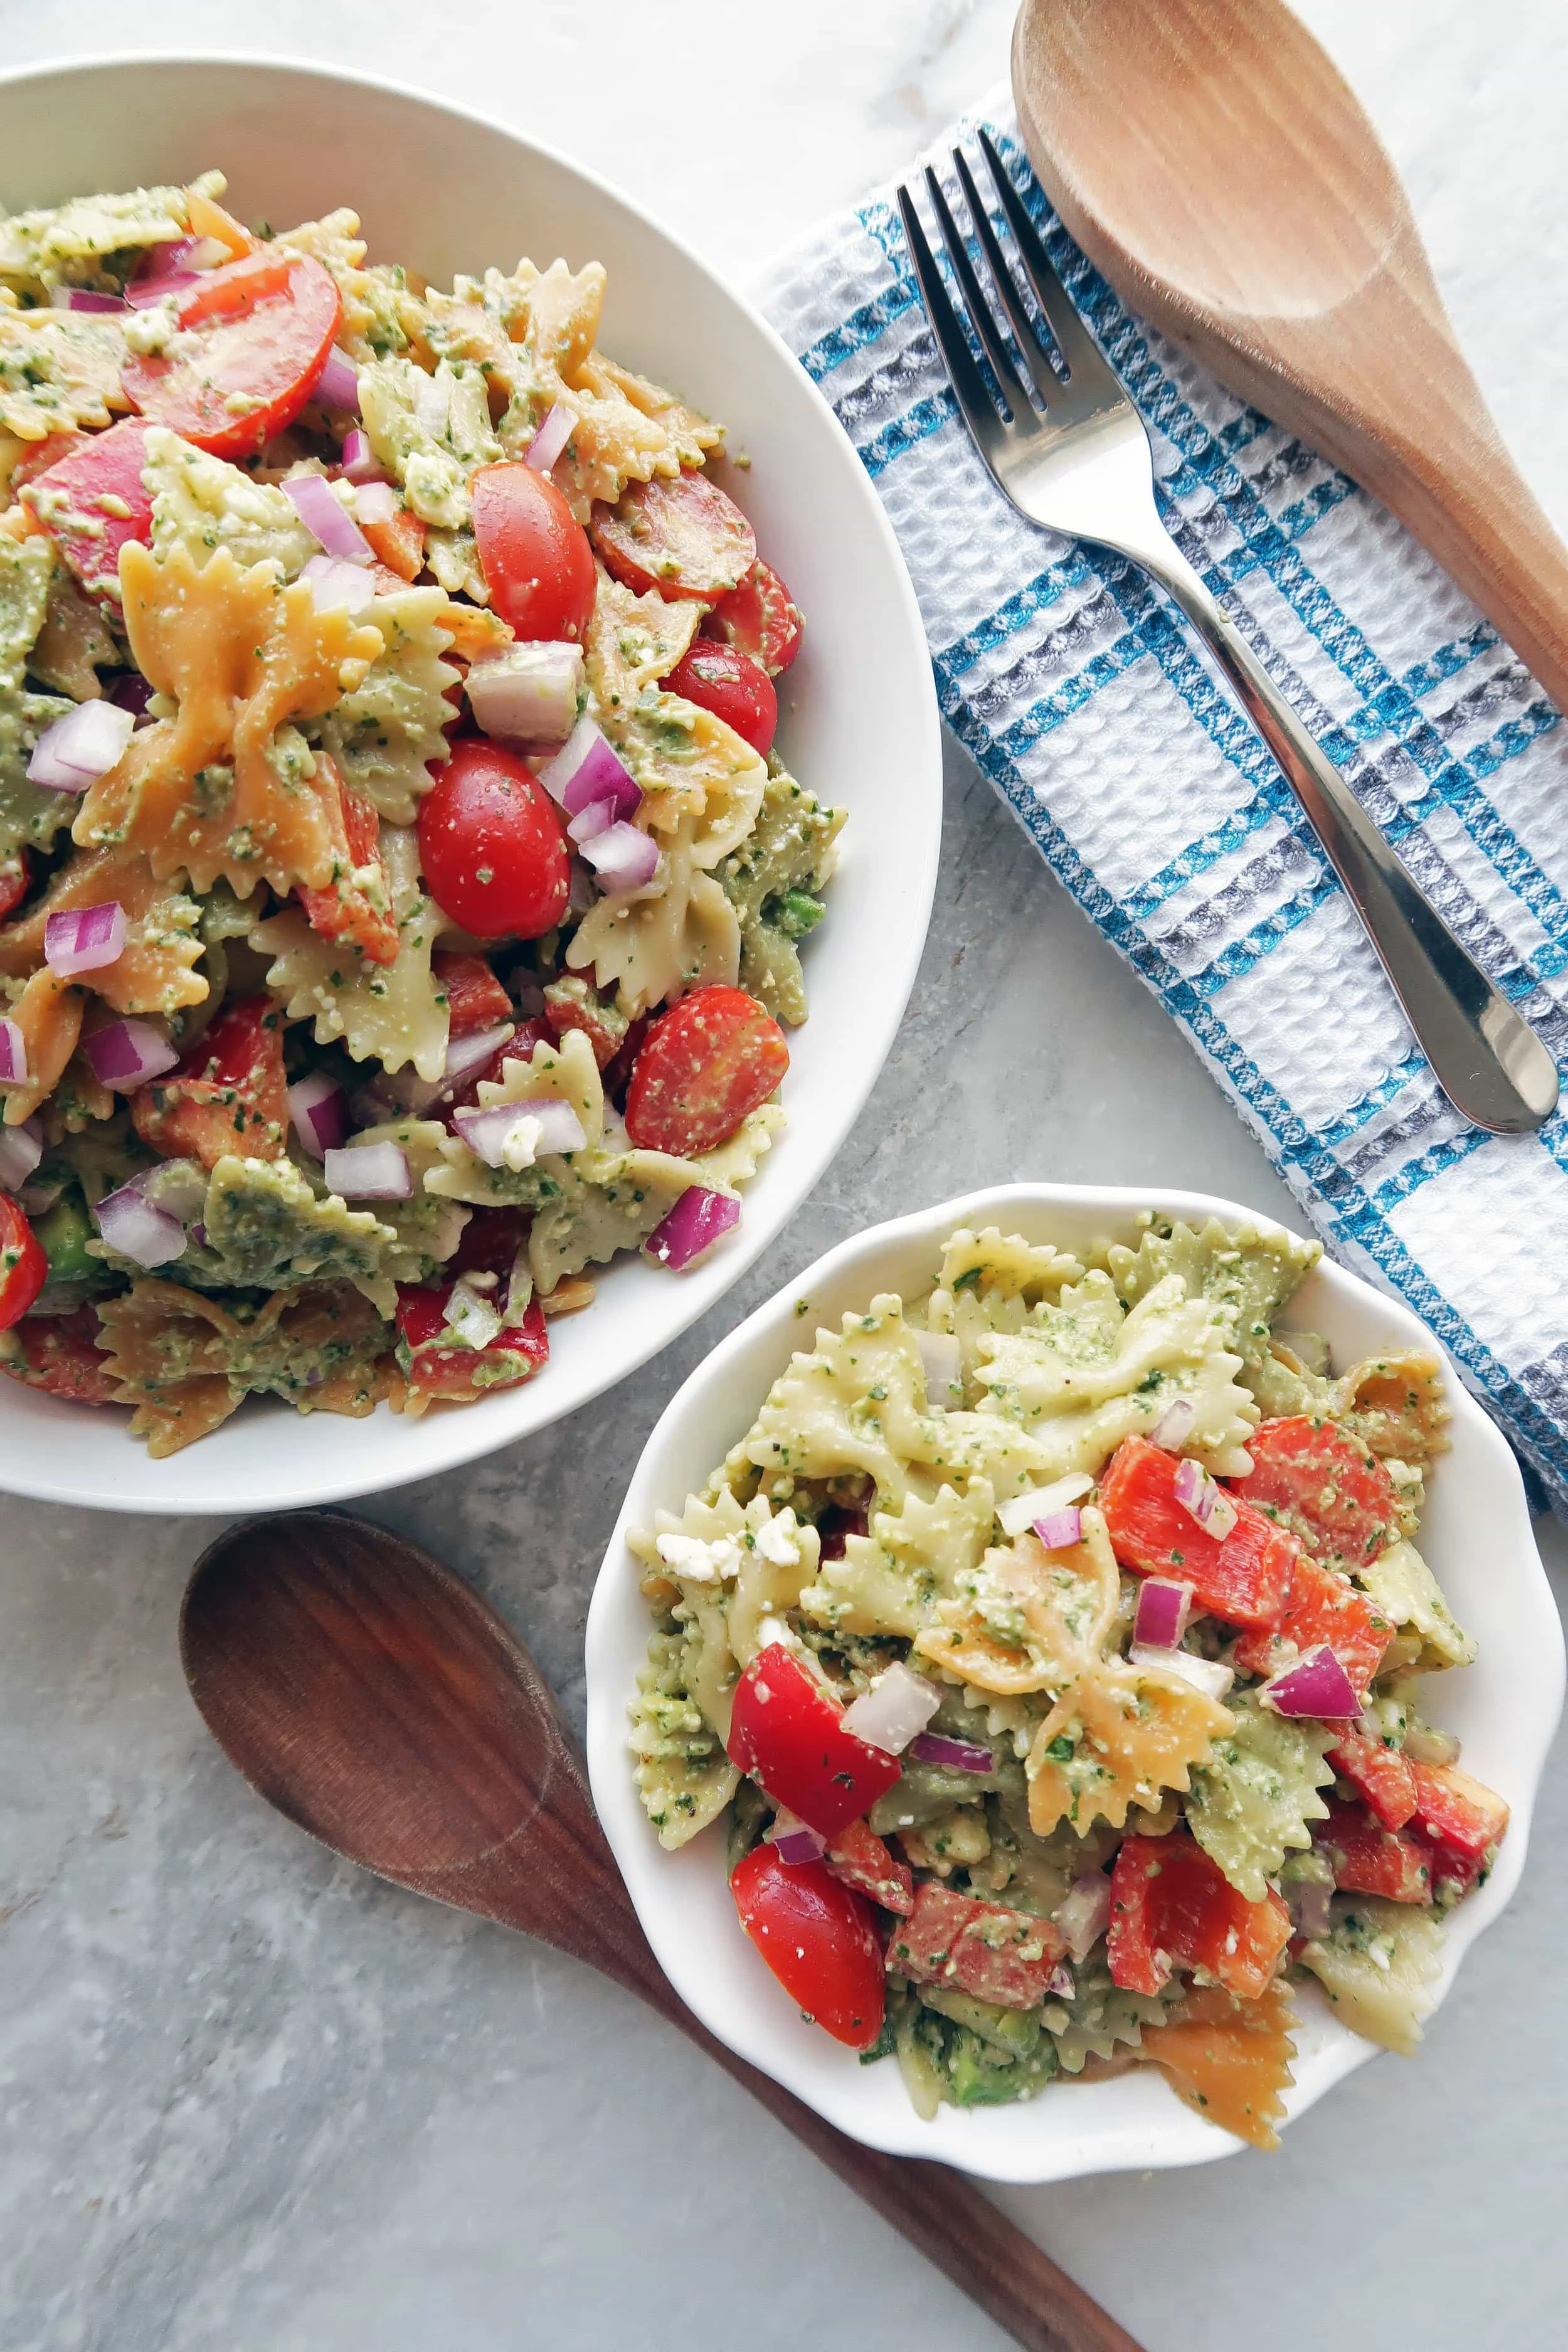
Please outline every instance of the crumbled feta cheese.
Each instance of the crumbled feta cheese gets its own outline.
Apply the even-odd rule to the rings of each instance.
[[[801,1559],[799,1531],[793,1511],[787,1510],[764,1520],[755,1533],[756,1548],[765,1560],[775,1566],[789,1567],[799,1565]]]
[[[739,1572],[741,1549],[732,1538],[721,1537],[711,1542],[678,1533],[660,1534],[656,1539],[659,1558],[679,1576],[699,1582],[718,1582]]]

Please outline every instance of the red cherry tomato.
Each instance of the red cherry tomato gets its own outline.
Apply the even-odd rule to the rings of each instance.
[[[595,508],[591,528],[595,545],[614,577],[640,594],[655,588],[664,599],[712,601],[738,586],[756,562],[756,541],[745,516],[727,495],[700,472],[689,472],[628,485],[616,507]]]
[[[466,1402],[473,1402],[497,1388],[517,1385],[541,1371],[548,1358],[547,1328],[538,1298],[531,1298],[525,1312],[516,1322],[510,1321],[482,1350],[460,1343],[440,1346],[453,1285],[438,1286],[400,1286],[396,1314],[399,1360],[413,1389],[423,1394]]]
[[[1258,2000],[1268,1985],[1291,1931],[1289,1913],[1280,1896],[1268,1888],[1261,1901],[1252,1902],[1237,1892],[1183,1825],[1163,1837],[1128,1836],[1118,1851],[1112,1874],[1107,1962],[1117,1986],[1153,1996],[1168,1982],[1173,1968],[1200,1968],[1244,2000]]]
[[[469,479],[478,558],[495,613],[523,640],[582,640],[592,616],[597,580],[589,541],[561,491],[543,475],[515,460],[479,468]]]
[[[47,530],[63,561],[86,588],[100,591],[117,582],[119,552],[127,541],[151,542],[152,499],[142,482],[147,426],[137,419],[125,419],[103,432],[61,443],[62,455],[27,483],[19,495]],[[107,511],[100,503],[106,497],[111,502]]]
[[[125,393],[138,411],[212,453],[231,458],[256,452],[298,416],[321,373],[341,323],[342,301],[336,284],[323,266],[307,257],[266,248],[206,274],[181,298],[180,327],[198,337],[199,348],[188,353],[132,356],[121,372]]]
[[[769,675],[758,662],[730,646],[698,639],[663,682],[667,690],[703,709],[728,725],[764,758],[772,746],[778,720],[777,696]]]
[[[901,1777],[900,1759],[844,1728],[841,1710],[784,1645],[773,1642],[756,1655],[736,1685],[727,1751],[735,1766],[754,1777],[769,1796],[829,1839],[863,1813]]]
[[[692,992],[655,1022],[637,1057],[627,1090],[626,1114],[628,1133],[637,1147],[687,1156],[710,1151],[734,1133],[745,1118],[774,1091],[789,1069],[789,1051],[782,1030],[756,1001],[739,989],[713,984]]]
[[[9,1193],[0,1193],[0,1331],[8,1330],[26,1314],[36,1301],[47,1276],[47,1259],[25,1213]]]
[[[129,1098],[132,1123],[143,1141],[164,1157],[195,1157],[210,1171],[222,1157],[238,1152],[254,1159],[283,1159],[289,1125],[281,1012],[269,997],[261,996],[230,1002],[174,1071],[137,1088]]]
[[[761,664],[772,677],[790,667],[798,652],[804,625],[783,579],[760,558],[739,586],[721,597],[703,621],[703,635],[724,642]]]
[[[0,1369],[22,1382],[50,1394],[93,1405],[115,1402],[117,1388],[108,1370],[109,1356],[99,1343],[100,1324],[96,1306],[89,1301],[67,1317],[50,1315],[26,1318],[16,1328],[21,1349],[21,1360],[0,1359]]]
[[[790,1866],[781,1862],[773,1846],[763,1843],[743,1857],[731,1876],[731,1886],[742,1927],[791,1999],[832,2037],[854,2050],[868,2050],[880,2035],[886,2006],[886,1978],[872,1908],[866,1899],[837,1881],[820,1862]]]
[[[454,922],[479,939],[534,938],[552,929],[565,913],[570,889],[568,850],[556,806],[519,756],[480,736],[458,741],[419,810],[418,835],[422,869],[439,906]]]

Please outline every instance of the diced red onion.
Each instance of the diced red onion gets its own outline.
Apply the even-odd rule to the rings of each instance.
[[[1331,1924],[1331,1886],[1317,1880],[1285,1881],[1285,1894],[1296,1936],[1307,1941],[1321,1940],[1328,1936]]]
[[[330,1191],[346,1199],[399,1200],[412,1197],[414,1186],[408,1160],[404,1150],[390,1141],[329,1149],[324,1155],[324,1177]]]
[[[133,283],[143,285],[166,279],[178,273],[190,273],[192,258],[199,240],[192,234],[182,234],[155,242],[145,248],[132,273]]]
[[[555,402],[535,433],[524,454],[524,464],[536,471],[549,470],[565,446],[577,422],[572,411],[560,402]]]
[[[179,1219],[148,1202],[136,1180],[100,1200],[94,1213],[103,1240],[118,1254],[147,1270],[179,1257],[185,1250],[187,1234]]]
[[[1082,1540],[1080,1511],[1077,1506],[1067,1506],[1033,1521],[1033,1530],[1047,1550],[1067,1549],[1077,1545]]]
[[[1103,1871],[1090,1871],[1079,1875],[1054,1915],[1055,1924],[1065,1939],[1073,1962],[1081,1964],[1110,1923],[1111,1888],[1110,1877]]]
[[[944,1735],[922,1732],[910,1742],[909,1754],[917,1760],[974,1773],[989,1773],[994,1769],[994,1759],[989,1748]]]
[[[157,279],[140,278],[130,281],[126,289],[126,299],[129,306],[141,310],[153,307],[166,297],[177,296],[195,282],[197,274],[193,268],[173,269]]]
[[[387,478],[363,428],[356,426],[348,433],[342,444],[340,468],[341,477],[356,485],[385,482]]]
[[[453,1124],[477,1156],[492,1169],[513,1165],[508,1152],[520,1143],[525,1122],[531,1122],[538,1129],[526,1158],[518,1150],[515,1165],[520,1169],[532,1164],[542,1155],[572,1153],[586,1148],[586,1137],[578,1116],[570,1105],[552,1097],[533,1097],[483,1108],[458,1108],[453,1115]]]
[[[376,583],[371,573],[358,564],[321,553],[308,558],[299,576],[310,585],[313,605],[319,614],[342,609],[353,615],[368,610],[376,594]]]
[[[958,1389],[962,1375],[962,1348],[957,1337],[948,1334],[918,1330],[915,1337],[925,1376],[928,1408],[945,1412]]]
[[[640,803],[642,793],[593,718],[584,713],[578,720],[557,756],[539,771],[539,780],[571,816],[595,799],[616,798],[620,814],[631,816]]]
[[[545,751],[564,743],[576,726],[584,677],[583,649],[574,642],[543,640],[513,645],[498,654],[471,663],[465,684],[475,721],[487,735],[531,750]],[[635,806],[641,794],[631,784]],[[610,814],[621,814],[617,802]]]
[[[128,924],[123,905],[110,900],[86,908],[53,913],[46,920],[44,950],[45,961],[57,977],[67,978],[114,963],[123,952]]]
[[[1186,1650],[1152,1646],[1133,1642],[1128,1653],[1130,1663],[1140,1667],[1158,1669],[1176,1676],[1215,1701],[1224,1700],[1236,1679],[1232,1667],[1196,1656]]]
[[[392,522],[403,509],[399,495],[389,480],[376,478],[356,484],[353,503],[353,512],[356,521],[363,525],[376,525]]]
[[[126,1092],[173,1069],[180,1060],[179,1053],[163,1032],[143,1020],[121,1019],[83,1037],[83,1048],[100,1083]]]
[[[1325,1643],[1312,1649],[1297,1663],[1265,1682],[1259,1694],[1261,1704],[1284,1717],[1339,1720],[1354,1718],[1361,1711],[1361,1701],[1342,1664],[1331,1647]]]
[[[79,794],[120,762],[134,728],[133,713],[103,698],[83,702],[47,727],[37,740],[26,772],[29,782],[51,789]]]
[[[321,475],[304,474],[283,482],[283,487],[305,525],[329,555],[349,563],[368,564],[374,561],[374,551],[329,482]]]
[[[346,1091],[324,1071],[316,1071],[288,1088],[287,1097],[290,1118],[302,1148],[315,1159],[324,1160],[327,1152],[342,1147],[351,1130]]]
[[[796,1867],[819,1859],[826,1849],[826,1839],[794,1814],[781,1807],[763,1841],[773,1844],[781,1862]]]
[[[119,677],[108,690],[107,699],[118,707],[131,711],[136,723],[141,723],[147,715],[153,690],[149,681],[137,673],[132,672]]]
[[[1071,1969],[1063,1961],[1058,1964],[1047,1980],[1046,1990],[1048,1998],[1070,2001],[1075,1996],[1075,1980]]]
[[[25,1036],[18,1024],[9,1017],[0,1017],[0,1083],[24,1084],[28,1075],[28,1066]]]
[[[607,831],[616,821],[616,804],[613,799],[606,798],[590,802],[570,819],[567,827],[568,836],[581,848]]]
[[[742,1209],[739,1198],[700,1186],[691,1186],[681,1194],[642,1247],[647,1258],[674,1271],[686,1270],[742,1221]]]
[[[1234,1503],[1199,1463],[1185,1457],[1177,1465],[1174,1485],[1174,1498],[1202,1528],[1217,1541],[1223,1541],[1237,1525],[1237,1513]]]
[[[1037,1519],[1047,1517],[1091,1492],[1094,1480],[1085,1473],[1070,1473],[1044,1487],[1027,1489],[1000,1505],[996,1515],[1003,1530],[1011,1538],[1016,1538],[1032,1528]]]
[[[890,1754],[900,1754],[921,1731],[940,1706],[942,1694],[931,1682],[900,1660],[882,1672],[873,1687],[854,1700],[842,1715],[842,1727],[870,1744]]]
[[[122,312],[130,307],[123,297],[84,289],[57,286],[50,293],[51,307],[61,310],[82,313]]]
[[[436,1093],[455,1088],[464,1079],[492,1058],[496,1052],[514,1034],[515,1024],[504,1022],[471,1034],[450,1043],[440,1078],[436,1084]]]
[[[517,1108],[540,1122],[542,1132],[536,1150],[541,1154],[567,1154],[585,1149],[587,1139],[576,1111],[568,1104],[556,1098],[542,1097],[523,1098]]]
[[[24,1184],[39,1163],[43,1150],[41,1129],[36,1118],[30,1118],[14,1127],[0,1126],[0,1191],[14,1192]]]
[[[584,858],[595,871],[602,888],[607,894],[619,893],[640,887],[652,880],[658,865],[658,849],[651,837],[629,823],[620,821],[580,845]]]
[[[334,346],[331,349],[315,385],[312,397],[321,405],[336,411],[358,414],[361,409],[357,369],[348,356]]]
[[[1133,1640],[1143,1646],[1175,1649],[1188,1627],[1195,1595],[1193,1584],[1150,1577],[1140,1587],[1133,1628]]]
[[[1152,1443],[1164,1449],[1175,1452],[1190,1434],[1197,1418],[1195,1406],[1190,1398],[1183,1396],[1173,1400],[1149,1433]]]
[[[29,1217],[43,1215],[56,1204],[66,1188],[64,1181],[52,1181],[40,1183],[25,1183],[17,1189],[16,1195],[17,1203]]]

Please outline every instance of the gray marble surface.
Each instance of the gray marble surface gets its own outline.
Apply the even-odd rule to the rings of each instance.
[[[510,2352],[519,2349],[886,2344],[922,2352],[1003,2340],[679,2038],[570,1963],[340,1867],[248,1795],[207,1740],[180,1680],[174,1629],[188,1565],[219,1522],[158,1524],[7,1504],[0,1530],[0,2347],[15,2352]],[[1286,1193],[1163,1015],[1059,891],[987,787],[951,752],[945,860],[928,953],[899,1045],[856,1137],[784,1235],[717,1316],[601,1404],[477,1468],[363,1507],[444,1552],[524,1633],[580,1721],[583,1612],[619,1490],[663,1400],[722,1328],[832,1243],[867,1223],[981,1181],[1031,1174],[1193,1184],[1289,1214]],[[1293,2127],[1279,2157],[1007,2195],[1012,2211],[1155,2352],[1230,2352],[1266,2337],[1292,2352],[1406,2330],[1432,2352],[1560,2344],[1565,2054],[1557,1992],[1568,1913],[1557,1861],[1568,1832],[1561,1747],[1520,1897],[1475,1952],[1415,2064],[1380,2059]],[[1004,68],[1009,8],[999,0],[797,0],[786,22],[752,5],[701,18],[656,0],[471,7],[459,29],[400,0],[279,0],[266,24],[271,43],[472,95],[478,28],[511,75],[488,74],[481,100],[616,175],[738,274],[804,214],[852,194]],[[1560,520],[1568,517],[1560,418],[1568,298],[1568,164],[1556,124],[1568,40],[1556,0],[1468,11],[1446,0],[1316,1],[1304,10],[1365,92],[1410,176],[1448,289],[1515,444]],[[126,19],[108,0],[16,7],[3,11],[10,58],[122,45]],[[142,43],[245,46],[258,36],[237,9],[153,0],[136,16]],[[637,73],[600,71],[612,36],[652,33]],[[671,142],[670,110],[697,94],[711,140]],[[1560,1592],[1568,1591],[1568,1540],[1542,1533]]]

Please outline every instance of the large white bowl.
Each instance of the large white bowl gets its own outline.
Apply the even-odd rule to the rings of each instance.
[[[805,783],[851,814],[827,920],[806,951],[813,1018],[795,1037],[783,1098],[791,1123],[748,1192],[741,1233],[691,1275],[676,1277],[633,1260],[609,1271],[590,1313],[552,1325],[552,1362],[534,1383],[412,1423],[381,1410],[363,1423],[252,1400],[219,1432],[167,1462],[151,1463],[114,1409],[88,1412],[0,1380],[0,1489],[73,1504],[174,1513],[277,1508],[338,1500],[453,1467],[548,1424],[632,1371],[715,1302],[778,1231],[825,1169],[859,1113],[895,1035],[923,946],[940,845],[941,755],[934,688],[914,595],[879,500],[828,407],[772,330],[677,240],[588,172],[493,123],[417,94],[310,65],[146,57],[90,61],[0,77],[0,189],[11,208],[224,168],[240,216],[286,225],[347,204],[362,214],[374,257],[402,258],[438,282],[527,256],[606,265],[605,349],[724,420],[752,465],[733,485],[807,618],[805,649],[784,684],[781,749]]]
[[[1104,2170],[1193,2165],[1236,2152],[1243,2143],[1193,2115],[1152,2067],[1092,2085],[1058,2082],[1031,2102],[964,2113],[944,2105],[929,2125],[914,2116],[896,2063],[868,2067],[800,2017],[739,1928],[726,1878],[721,1832],[712,1829],[673,1855],[662,1851],[637,1798],[626,1745],[626,1715],[650,1628],[624,1533],[662,1507],[678,1511],[749,1426],[770,1383],[816,1329],[886,1290],[914,1297],[933,1280],[942,1238],[957,1225],[990,1225],[1071,1247],[1104,1237],[1131,1239],[1134,1216],[1148,1206],[1187,1219],[1242,1220],[1251,1213],[1226,1201],[1184,1192],[1029,1184],[976,1192],[865,1232],[831,1252],[725,1339],[671,1401],[640,1458],[595,1590],[587,1624],[588,1762],[596,1808],[652,1947],[678,1991],[711,2032],[854,2137],[889,2153],[931,2157],[990,2179],[1036,2184]],[[1441,1992],[1473,1939],[1508,1904],[1524,1864],[1532,1801],[1563,1697],[1562,1632],[1532,1536],[1520,1473],[1504,1439],[1449,1370],[1453,1446],[1432,1471],[1420,1546],[1480,1651],[1476,1665],[1427,1682],[1432,1717],[1462,1738],[1465,1766],[1507,1798],[1513,1816],[1496,1868],[1483,1889],[1452,1916]],[[1340,1267],[1324,1262],[1299,1292],[1289,1318],[1326,1336],[1341,1366],[1375,1351],[1435,1343],[1412,1313]],[[1337,2020],[1315,1985],[1301,1994],[1292,2117],[1377,2052]],[[1399,2097],[1399,2068],[1389,2066],[1387,2095]]]

